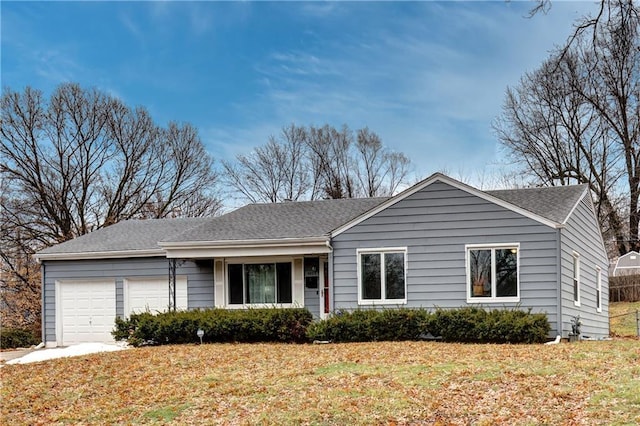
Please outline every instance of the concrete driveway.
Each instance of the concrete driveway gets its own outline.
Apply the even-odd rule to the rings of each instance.
[[[17,350],[5,351],[0,352],[0,360],[1,362],[5,362],[16,358],[19,358],[33,351],[35,349],[21,349]]]

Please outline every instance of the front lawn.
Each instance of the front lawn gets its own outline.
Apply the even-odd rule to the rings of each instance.
[[[222,344],[151,347],[22,365],[4,365],[1,369],[1,418],[3,424],[102,424],[113,423],[238,424],[517,424],[640,424],[640,340],[617,340],[608,342],[588,342],[554,345],[470,345],[418,342],[311,345],[263,344]]]

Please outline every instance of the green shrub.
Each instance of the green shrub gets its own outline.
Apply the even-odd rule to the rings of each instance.
[[[430,315],[426,310],[401,308],[400,309],[370,310],[340,311],[326,320],[311,324],[307,330],[307,334],[310,340],[341,342],[395,341],[412,340],[417,340],[425,330]]]
[[[40,338],[35,336],[31,330],[19,328],[4,328],[0,330],[0,349],[9,349],[25,347],[29,347],[40,343]]]
[[[438,309],[431,318],[427,327],[433,335],[441,336],[444,341],[453,342],[482,343],[541,343],[546,341],[550,330],[550,326],[546,314],[531,314],[531,311],[524,311],[516,309],[492,310],[488,311],[477,307],[466,307],[453,310]]]
[[[441,336],[443,341],[470,343],[538,343],[546,341],[550,328],[546,314],[534,314],[516,309],[510,310],[493,310],[489,311],[476,307],[466,307],[457,309],[447,310],[439,309],[432,313],[422,309],[400,309],[339,311],[329,319],[311,324],[306,332],[310,340],[341,342],[394,341],[419,340],[429,333],[435,336]]]
[[[232,310],[214,309],[168,312],[154,315],[148,312],[132,315],[127,319],[116,319],[115,329],[112,333],[116,340],[124,340],[135,346],[155,344],[175,344],[200,342],[197,332],[200,328],[204,331],[203,342],[306,342],[306,328],[312,322],[312,314],[306,309],[266,309]]]

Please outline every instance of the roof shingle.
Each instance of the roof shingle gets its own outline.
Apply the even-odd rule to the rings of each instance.
[[[560,224],[564,223],[571,211],[583,195],[588,186],[589,185],[577,185],[518,189],[483,191],[486,193],[514,205],[547,219]]]
[[[320,200],[301,202],[291,202],[264,204],[250,204],[217,218],[213,222],[206,223],[160,241],[165,242],[212,241],[227,241],[296,238],[321,237],[326,235],[343,224],[357,217],[387,200],[389,198],[363,198],[355,199]]]

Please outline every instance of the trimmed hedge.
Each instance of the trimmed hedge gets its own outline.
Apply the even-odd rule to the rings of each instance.
[[[306,309],[267,309],[234,310],[214,309],[168,312],[154,315],[149,312],[131,315],[128,319],[116,318],[116,327],[112,334],[116,340],[125,340],[134,346],[188,343],[200,343],[197,333],[198,328],[204,331],[203,342],[307,342],[306,331],[312,320],[312,314]]]
[[[19,328],[2,328],[0,331],[0,348],[3,349],[26,348],[40,343],[40,338],[35,336],[31,330]]]
[[[167,344],[196,343],[200,341],[196,333],[199,328],[204,331],[203,342],[274,342],[301,343],[309,341],[356,342],[421,340],[429,333],[447,342],[480,343],[541,343],[547,340],[551,328],[545,314],[535,314],[517,309],[487,310],[475,306],[450,310],[439,309],[432,313],[423,309],[398,308],[400,309],[339,311],[325,321],[313,322],[311,313],[306,309],[264,309],[232,310],[216,309],[170,312],[154,315],[150,313],[133,314],[129,319],[116,319],[116,328],[113,334],[116,340],[125,340],[134,346]]]
[[[400,309],[372,310],[338,311],[335,315],[323,321],[312,323],[306,332],[310,340],[341,342],[399,341],[412,340],[418,340],[420,336],[426,329],[431,314],[426,310],[418,309],[398,308]]]
[[[478,307],[468,307],[452,310],[439,309],[433,313],[428,324],[428,329],[433,335],[442,336],[443,341],[452,342],[477,343],[542,343],[546,341],[551,328],[545,313],[532,314],[530,309],[526,311],[515,309],[493,310],[488,311]]]
[[[311,340],[326,340],[334,342],[400,341],[422,339],[429,333],[433,336],[440,336],[443,341],[473,343],[541,343],[546,341],[551,328],[545,314],[534,314],[516,309],[506,310],[486,310],[475,307],[466,307],[458,309],[448,310],[439,309],[432,313],[422,309],[357,310],[351,312],[341,311],[327,320],[314,323],[309,326],[307,334]]]

